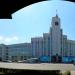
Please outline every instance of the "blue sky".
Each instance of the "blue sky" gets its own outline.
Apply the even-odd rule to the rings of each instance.
[[[75,40],[75,3],[70,2],[66,1],[59,1],[55,0],[53,1],[45,1],[36,3],[23,8],[16,12],[12,14],[12,19],[0,19],[0,43],[9,44],[14,44],[18,43],[31,42],[31,38],[34,37],[38,37],[43,36],[43,33],[45,33],[49,32],[49,28],[51,27],[51,21],[52,17],[56,15],[56,9],[59,11],[57,11],[59,18],[60,16],[61,22],[61,28],[63,29],[63,33],[67,35],[68,36],[68,40],[69,39]]]

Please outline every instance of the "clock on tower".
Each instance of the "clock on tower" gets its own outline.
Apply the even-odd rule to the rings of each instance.
[[[56,21],[55,24],[56,25],[60,24]]]

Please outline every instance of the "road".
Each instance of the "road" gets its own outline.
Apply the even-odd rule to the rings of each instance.
[[[72,71],[70,70],[74,71],[75,70],[75,66],[72,64],[59,64],[45,63],[35,64],[21,63],[10,63],[0,62],[0,68],[4,68],[15,69],[21,69],[34,70],[63,70],[63,71],[67,70]]]

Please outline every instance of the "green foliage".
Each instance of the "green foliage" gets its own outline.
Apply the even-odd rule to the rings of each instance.
[[[70,71],[66,71],[66,72],[61,75],[70,75]]]

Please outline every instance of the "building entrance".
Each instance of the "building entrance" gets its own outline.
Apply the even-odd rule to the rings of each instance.
[[[57,54],[51,57],[51,62],[54,63],[61,63],[62,61],[62,57]]]

